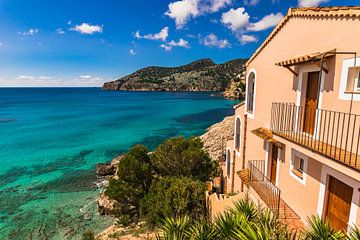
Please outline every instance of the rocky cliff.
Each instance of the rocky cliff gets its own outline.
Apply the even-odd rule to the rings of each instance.
[[[216,64],[210,59],[202,59],[183,66],[177,67],[156,67],[156,66],[144,68],[124,77],[114,81],[105,83],[102,88],[105,90],[140,91],[223,91],[227,89],[231,80],[236,78],[243,73],[246,59],[237,59],[221,64]]]
[[[234,127],[235,115],[233,115],[222,119],[224,120],[220,122],[213,125],[208,128],[204,134],[199,137],[202,141],[204,145],[204,149],[209,153],[210,157],[214,160],[218,160],[219,157],[223,154],[226,144],[227,141],[233,139],[234,131]]]

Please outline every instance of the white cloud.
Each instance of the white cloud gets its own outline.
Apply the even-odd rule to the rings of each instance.
[[[257,5],[260,1],[261,0],[244,0],[244,4],[246,5],[253,6]]]
[[[244,45],[248,43],[255,42],[259,41],[258,40],[256,36],[252,35],[242,34],[243,35],[239,35],[238,38],[238,39],[242,45]]]
[[[90,75],[81,75],[80,78],[83,79],[90,79],[93,77]]]
[[[274,14],[274,13],[269,14],[264,17],[259,21],[255,23],[251,23],[249,27],[247,27],[247,30],[252,31],[260,31],[265,30],[272,27],[276,26],[279,21],[283,18],[283,14],[279,12],[279,13]]]
[[[177,47],[190,48],[189,42],[181,38],[177,42],[173,40],[165,44],[161,44],[160,47],[164,49],[166,51],[171,51],[173,47]]]
[[[4,45],[3,44],[0,40],[0,46]]]
[[[243,30],[245,28],[249,25],[249,21],[250,17],[248,13],[245,10],[245,8],[241,7],[235,10],[233,8],[229,10],[229,11],[222,14],[221,22],[224,24],[234,32]]]
[[[198,6],[199,2],[199,0],[182,0],[168,4],[168,10],[165,14],[171,18],[175,20],[175,25],[176,23],[177,28],[182,28],[187,22],[189,20],[194,17],[197,17],[200,13]]]
[[[102,33],[103,31],[103,27],[99,25],[92,25],[87,23],[83,23],[79,25],[74,26],[68,30],[80,32],[82,34],[87,34],[91,35],[95,33]]]
[[[321,3],[325,3],[329,1],[330,0],[298,0],[298,3],[300,7],[316,7],[320,5]]]
[[[169,34],[169,29],[168,27],[164,27],[159,33],[151,34],[147,34],[142,36],[139,31],[136,31],[134,35],[135,38],[141,39],[158,40],[166,41],[167,38]]]
[[[171,51],[172,49],[172,47],[164,44],[161,44],[160,47],[162,48],[166,51]]]
[[[56,33],[60,35],[66,34],[64,33],[66,32],[61,29],[63,28],[58,28],[57,30],[56,28]]]
[[[133,56],[137,54],[136,50],[134,49],[130,49],[129,52],[129,54]]]
[[[39,29],[35,28],[30,28],[29,30],[22,32],[18,32],[18,34],[26,36],[32,36],[38,33],[39,31]]]
[[[15,87],[13,86],[22,87],[60,87],[89,86],[93,87],[94,86],[102,86],[103,83],[112,79],[100,77],[95,77],[88,75],[84,75],[77,77],[71,77],[73,76],[65,77],[60,77],[40,75],[41,76],[33,75],[19,75],[19,76],[7,78],[3,77],[0,78],[0,86],[7,87]]]
[[[231,47],[231,45],[227,39],[218,39],[218,38],[215,34],[211,33],[204,38],[200,39],[200,43],[206,46],[212,47],[223,48],[227,48]]]
[[[209,12],[211,13],[216,12],[218,11],[226,6],[230,5],[232,2],[232,0],[210,0],[209,3]],[[206,7],[205,10],[206,12]]]
[[[212,13],[216,12],[232,3],[232,0],[178,0],[180,1],[173,2],[168,5],[168,11],[164,14],[175,20],[176,27],[181,28],[191,19],[207,13]]]

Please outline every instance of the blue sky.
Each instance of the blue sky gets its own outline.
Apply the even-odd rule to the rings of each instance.
[[[359,0],[151,0],[63,0],[59,1],[39,0],[0,0],[0,86],[99,86],[105,81],[112,80],[132,72],[140,68],[151,65],[170,66],[182,65],[201,58],[210,58],[219,63],[238,58],[248,58],[256,49],[290,7],[304,6],[359,5]]]

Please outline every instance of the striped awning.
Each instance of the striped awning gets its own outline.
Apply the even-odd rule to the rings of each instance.
[[[319,62],[326,52],[327,53],[329,54],[326,54],[326,58],[331,57],[335,55],[336,49],[332,49],[334,50],[320,52],[312,53],[299,56],[296,56],[292,58],[275,63],[275,65],[284,67],[288,67],[303,64],[308,63]]]

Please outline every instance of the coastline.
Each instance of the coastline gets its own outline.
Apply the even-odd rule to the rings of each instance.
[[[203,149],[208,152],[213,161],[217,161],[219,156],[223,153],[223,147],[227,140],[233,139],[234,128],[233,123],[235,118],[235,114],[230,116],[226,117],[221,121],[210,126],[206,130],[202,135],[198,136],[204,144]],[[112,236],[120,236],[115,239],[131,240],[134,239],[150,239],[155,236],[155,232],[146,232],[139,234],[138,233],[136,237],[132,236],[134,235],[131,231],[136,231],[141,229],[141,224],[137,225],[132,228],[120,226],[114,223],[96,235],[96,238],[100,240],[107,240],[113,239]],[[104,180],[103,185],[104,190],[100,193],[96,200],[98,206],[98,210],[101,215],[111,215],[112,212],[116,203],[116,201],[110,199],[105,195],[104,191],[111,177],[117,179],[117,171],[114,171],[113,174],[107,174],[103,176]],[[103,163],[102,166],[105,166],[106,169],[117,168],[123,155],[119,155],[112,160],[108,163]]]

